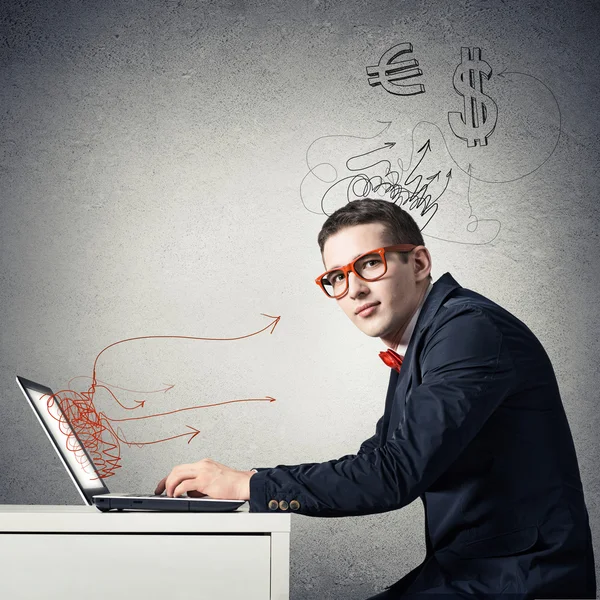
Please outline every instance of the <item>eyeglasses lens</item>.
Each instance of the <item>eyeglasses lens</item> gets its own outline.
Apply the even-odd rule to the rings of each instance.
[[[369,281],[374,281],[380,278],[385,274],[386,266],[384,261],[378,253],[361,256],[354,264],[354,268],[362,279]],[[335,297],[343,295],[346,291],[348,286],[348,278],[341,269],[329,271],[325,274],[322,279],[323,286],[327,294],[331,297]]]

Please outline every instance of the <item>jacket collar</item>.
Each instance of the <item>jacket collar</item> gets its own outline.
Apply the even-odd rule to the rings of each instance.
[[[449,272],[445,272],[433,285],[431,290],[424,303],[415,326],[415,330],[420,335],[431,322],[442,304],[453,291],[462,286],[455,280]]]

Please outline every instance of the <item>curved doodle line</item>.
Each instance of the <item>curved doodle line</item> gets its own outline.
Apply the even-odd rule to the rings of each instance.
[[[351,171],[359,171],[364,170],[378,166],[380,164],[387,164],[387,168],[386,175],[390,172],[391,168],[391,162],[386,159],[382,159],[376,162],[369,165],[357,168],[353,168],[349,165],[350,161],[357,160],[357,159],[368,155],[385,149],[389,149],[395,146],[397,144],[394,142],[385,142],[383,146],[349,158],[347,159],[345,164],[347,169]]]
[[[484,245],[488,244],[495,239],[496,236],[490,240],[483,242],[464,242],[456,240],[452,240],[431,235],[430,234],[422,233],[423,236],[429,238],[447,242],[452,243],[464,245]],[[480,219],[476,222],[481,223],[489,221],[494,221],[499,223],[499,221],[492,219]]]
[[[450,153],[443,133],[438,125],[429,121],[424,120],[418,122],[413,128],[411,135],[411,143],[412,149],[407,171],[411,168],[414,154],[415,144],[415,132],[419,125],[424,123],[435,127],[439,132],[450,157],[457,165],[461,171],[468,175],[469,181],[467,192],[467,201],[470,211],[469,218],[474,217],[474,221],[472,221],[467,225],[467,229],[472,232],[478,228],[476,224],[474,229],[469,229],[473,223],[486,222],[497,222],[499,227],[497,233],[492,239],[485,242],[460,242],[438,237],[423,233],[423,234],[430,238],[453,243],[458,243],[468,245],[481,245],[489,243],[498,236],[501,229],[501,222],[495,219],[478,219],[473,213],[472,207],[470,199],[471,193],[471,183],[472,179],[477,179],[472,176],[472,165],[470,162],[466,172],[458,165]],[[429,137],[426,143],[417,150],[418,153],[425,149],[425,151],[407,178],[406,183],[409,184],[408,180],[423,160],[428,150],[431,151],[431,138]],[[442,193],[448,188],[449,181],[452,177],[452,169],[446,174],[447,182]],[[399,157],[398,162],[400,170],[404,173],[403,163]],[[441,194],[433,201],[436,206]],[[429,221],[420,229],[423,231]]]
[[[342,134],[321,136],[321,137],[315,139],[308,147],[305,154],[305,161],[309,170],[300,182],[299,190],[302,203],[305,209],[309,212],[320,215],[325,213],[320,213],[309,209],[305,202],[302,192],[302,187],[305,180],[311,175],[315,177],[320,181],[327,183],[337,180],[337,170],[331,163],[323,162],[311,167],[309,160],[309,153],[313,145],[322,139],[344,137],[354,139],[368,140],[373,139],[381,135],[391,126],[392,122],[390,121],[380,121],[375,121],[386,125],[381,131],[370,137],[365,137]],[[313,171],[320,166],[330,166],[333,170],[335,174],[333,179],[328,181],[320,177]]]
[[[300,183],[300,195],[303,205],[307,211],[313,214],[327,214],[324,208],[325,197],[334,187],[347,180],[366,179],[369,184],[368,178],[364,175],[349,176],[337,181],[338,173],[333,164],[326,162],[319,163],[311,167],[309,159],[309,153],[313,145],[320,140],[328,138],[334,138],[343,137],[355,139],[368,140],[373,139],[383,134],[391,125],[392,121],[380,121],[375,121],[387,125],[378,133],[369,137],[365,137],[341,134],[321,136],[313,141],[309,146],[305,154],[305,161],[309,170],[302,179]],[[334,182],[325,192],[321,198],[321,212],[313,211],[307,207],[302,191],[303,184],[310,175],[312,175],[321,182],[328,183]],[[354,171],[360,170],[350,167],[350,161],[374,152],[394,147],[396,142],[386,142],[382,147],[348,158],[345,163],[347,170]],[[394,182],[382,182],[377,188],[384,186],[389,186],[393,189],[392,199],[395,200],[396,196],[408,191],[401,186],[399,194],[396,190],[402,177],[398,177],[398,180]],[[334,176],[330,179],[325,179],[317,175],[314,171],[320,166],[327,166],[333,168]],[[416,152],[425,151],[418,162],[412,170],[409,176],[412,175],[424,158],[427,152],[431,150],[430,139]],[[411,167],[415,150],[414,143],[414,134],[416,127],[421,123],[418,123],[412,131],[411,148],[411,156],[406,171],[408,171]],[[386,172],[384,177],[391,173],[391,165],[390,161],[384,159],[364,168],[368,168],[383,163],[387,164]],[[423,189],[409,193],[409,197],[416,198],[421,191],[426,191],[427,185]],[[402,160],[398,157],[397,161],[403,177],[405,171]],[[347,201],[350,202],[350,189],[355,184],[351,183],[346,193]],[[428,201],[424,214],[430,210]],[[426,224],[427,225],[436,212],[434,212]],[[407,186],[413,183],[406,181]],[[420,206],[422,202],[418,202],[416,206]],[[423,178],[419,176],[420,182]],[[414,203],[410,208],[414,208]]]
[[[383,134],[391,126],[392,122],[390,121],[381,121],[377,120],[376,122],[381,123],[386,125],[380,132],[372,136],[366,137],[352,135],[346,134],[333,134],[322,136],[314,140],[309,146],[305,154],[305,158],[308,168],[312,170],[309,162],[308,155],[313,145],[320,140],[328,138],[336,138],[341,137],[355,139],[368,140],[373,139]],[[319,179],[319,176],[314,175]]]
[[[347,201],[350,202],[350,197],[351,191],[357,196],[369,196],[371,192],[376,193],[381,189],[390,197],[394,204],[398,204],[398,199],[402,199],[401,206],[411,201],[408,210],[419,208],[425,203],[425,207],[421,211],[421,216],[425,216],[430,210],[434,211],[423,226],[423,228],[429,223],[437,211],[438,206],[435,201],[430,203],[432,196],[426,193],[431,182],[436,176],[428,177],[429,182],[420,187],[424,176],[419,175],[414,179],[419,181],[416,185],[416,190],[412,191],[397,182],[384,181],[382,177],[376,176],[370,178],[364,174],[359,173],[341,179],[328,188],[321,198],[321,209],[323,214],[328,215],[323,207],[327,196],[332,189],[350,179],[346,192]],[[356,185],[362,181],[363,187],[362,191],[355,191]]]
[[[474,216],[474,221],[469,222],[466,229],[473,233],[477,228],[477,224],[481,222],[494,222],[498,223],[498,230],[496,234],[492,239],[485,242],[462,242],[438,237],[423,233],[423,235],[429,238],[452,243],[456,243],[464,245],[483,245],[488,244],[498,237],[501,227],[501,221],[494,219],[478,219],[473,213],[470,199],[471,189],[471,183],[472,179],[471,172],[472,165],[469,163],[468,172],[469,180],[467,192],[467,202],[470,210],[469,219]],[[470,226],[475,222],[475,228],[470,230]],[[451,169],[446,177],[451,178]]]
[[[366,167],[354,168],[350,166],[350,161],[377,151],[394,147],[396,142],[387,142],[381,147],[359,155],[353,156],[346,160],[346,168],[350,171],[357,171],[384,163],[388,166],[383,176],[374,176],[370,178],[364,173],[348,176],[336,181],[328,188],[322,196],[320,205],[321,213],[327,215],[324,205],[327,196],[333,188],[349,180],[346,195],[347,202],[350,202],[351,189],[356,196],[368,196],[370,192],[377,193],[381,187],[385,194],[389,194],[390,199],[397,203],[397,198],[405,196],[402,205],[412,200],[409,210],[420,207],[424,203],[425,207],[421,212],[421,217],[431,210],[435,210],[423,226],[427,226],[437,211],[437,203],[430,203],[431,195],[426,195],[429,186],[439,173],[426,178],[429,182],[420,187],[424,178],[421,174],[409,180],[431,149],[431,142],[429,138],[416,152],[423,153],[405,181],[404,185],[400,184],[405,172],[401,159],[397,159],[402,175],[391,169],[391,163],[387,160],[381,160]],[[414,153],[414,131],[413,129],[411,155],[407,172],[412,164]],[[357,182],[363,182],[363,190],[358,192],[355,189]],[[412,191],[403,186],[410,185],[416,182],[416,190]],[[390,182],[388,175],[395,174],[394,180]],[[322,182],[326,180],[319,178]],[[384,181],[385,176],[388,180]]]
[[[438,196],[434,201],[434,203],[437,203],[438,201],[448,188],[450,181],[452,178],[452,169],[450,169],[446,176],[447,181],[444,187]],[[437,174],[437,178],[439,179],[439,175],[441,172],[440,170]]]

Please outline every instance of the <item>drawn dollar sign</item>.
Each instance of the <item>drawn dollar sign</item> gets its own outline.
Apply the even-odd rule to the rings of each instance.
[[[492,70],[489,64],[481,59],[481,49],[476,47],[471,49],[463,47],[461,51],[461,62],[456,68],[453,79],[453,84],[456,91],[464,97],[464,116],[459,112],[448,112],[449,125],[456,136],[467,141],[468,147],[475,147],[477,140],[481,146],[487,145],[487,138],[493,133],[497,119],[497,105],[490,97],[483,93],[483,77],[489,80]]]

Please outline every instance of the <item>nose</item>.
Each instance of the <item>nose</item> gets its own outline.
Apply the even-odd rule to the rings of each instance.
[[[368,291],[368,286],[366,282],[356,276],[354,273],[350,272],[348,275],[348,293],[351,298],[356,298],[359,294],[364,293]]]

